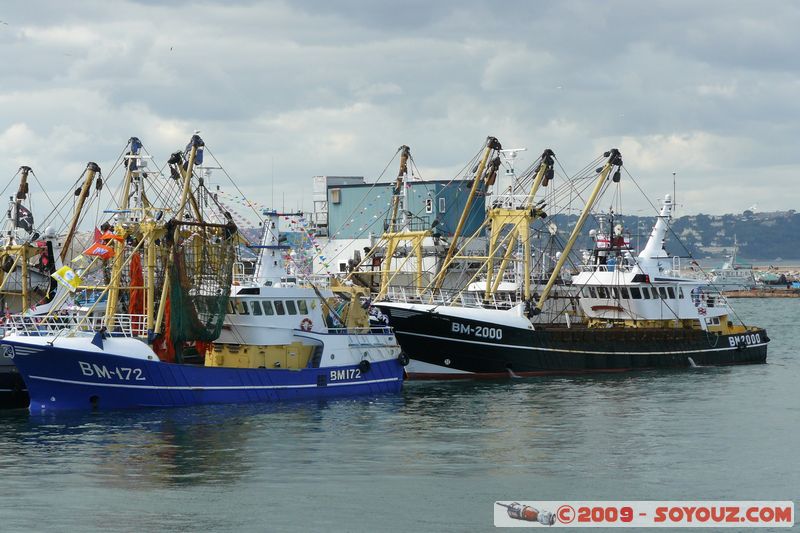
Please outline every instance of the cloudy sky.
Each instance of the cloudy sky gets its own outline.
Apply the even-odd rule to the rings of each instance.
[[[401,144],[408,144],[424,178],[450,179],[474,155],[487,135],[497,136],[505,147],[528,147],[522,165],[550,146],[568,172],[575,172],[607,148],[620,147],[628,170],[654,199],[672,189],[672,172],[677,172],[681,212],[733,213],[757,204],[759,210],[799,208],[800,106],[800,4],[794,2],[576,1],[477,2],[472,0],[387,2],[350,0],[290,2],[27,1],[0,6],[0,170],[9,180],[21,164],[29,164],[53,194],[66,189],[92,160],[109,169],[131,135],[139,136],[161,163],[199,128],[208,146],[253,200],[269,204],[274,166],[275,197],[309,208],[312,175],[379,175]],[[631,212],[644,205],[631,185],[627,187]]]

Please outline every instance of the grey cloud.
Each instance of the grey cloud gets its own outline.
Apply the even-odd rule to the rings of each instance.
[[[10,176],[25,156],[45,165],[50,175],[82,170],[87,160],[112,161],[130,135],[139,135],[162,161],[199,127],[211,148],[251,195],[266,200],[265,184],[275,160],[277,191],[299,200],[298,183],[308,184],[313,174],[379,175],[399,144],[409,144],[426,178],[449,178],[470,158],[487,134],[497,135],[506,145],[528,146],[522,165],[547,146],[554,148],[567,169],[580,167],[610,145],[627,146],[626,164],[655,197],[665,180],[677,168],[690,210],[714,212],[744,208],[756,201],[765,209],[794,207],[800,198],[783,187],[797,170],[794,141],[798,137],[797,64],[799,9],[793,3],[717,2],[477,2],[350,2],[94,2],[71,5],[55,2],[11,5],[0,18],[10,22],[0,30],[0,60],[6,65],[0,93],[0,137],[15,147],[0,153],[0,164]],[[723,206],[711,192],[721,186],[731,190]]]

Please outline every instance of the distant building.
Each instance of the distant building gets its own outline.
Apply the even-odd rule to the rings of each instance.
[[[391,206],[393,183],[363,184],[328,185],[327,225],[329,238],[334,239],[359,239],[368,238],[370,234],[379,235],[387,228]],[[406,182],[406,190],[404,195],[406,218],[411,229],[423,230],[432,228],[435,220],[437,232],[446,237],[452,235],[466,203],[470,182],[445,180]],[[485,208],[482,195],[473,204],[461,235],[470,235],[480,227],[485,217]],[[397,218],[402,221],[403,217],[401,212]]]
[[[394,182],[365,183],[362,177],[314,177],[315,191],[314,216],[320,237],[325,247],[325,254],[316,260],[315,267],[316,272],[345,272],[379,241],[381,236],[388,228],[390,221]],[[437,238],[427,238],[423,244],[424,256],[424,270],[430,272],[435,270],[436,254],[440,254],[445,248],[444,242],[453,234],[466,204],[472,182],[468,180],[435,180],[423,181],[407,180],[402,191],[402,204],[397,217],[398,230],[432,230]],[[480,190],[469,211],[461,236],[470,236],[481,227],[485,218],[485,195]],[[481,248],[485,244],[479,239],[470,244],[472,248]],[[324,202],[320,191],[324,185],[326,193]]]
[[[327,235],[328,221],[328,190],[331,188],[337,188],[343,186],[365,184],[364,176],[314,176],[312,192],[313,204],[312,221],[316,227],[321,236]]]

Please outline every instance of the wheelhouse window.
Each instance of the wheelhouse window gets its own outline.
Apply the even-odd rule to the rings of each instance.
[[[254,316],[258,316],[262,315],[262,311],[260,303],[257,301],[251,301],[252,313]]]
[[[643,297],[643,299],[650,299],[650,295],[649,288],[645,287],[642,287],[641,289]]]
[[[274,305],[277,315],[285,315],[286,313],[283,302],[279,300],[275,300]]]
[[[246,302],[242,301],[243,300],[238,300],[236,303],[237,310],[239,314],[244,315],[249,315],[249,312],[247,307]]]
[[[670,299],[675,299],[675,292],[673,287],[667,287],[667,291]]]
[[[233,302],[234,301],[229,300],[227,304],[227,313],[230,314],[236,314],[235,308]]]
[[[682,287],[678,287],[678,290],[679,298],[682,299],[684,298],[684,293]]]
[[[295,315],[297,314],[297,310],[295,302],[291,300],[288,300],[284,303],[286,303],[286,307],[289,315]]]
[[[602,299],[607,299],[608,297],[608,293],[606,288],[604,287],[598,287],[597,289],[598,293],[598,297]]]
[[[612,298],[616,300],[620,299],[619,298],[619,293],[617,288],[616,287],[612,287],[610,290],[612,295]]]
[[[637,300],[642,298],[640,289],[636,287],[630,287],[630,292],[632,299],[637,299]]]
[[[308,310],[307,305],[305,300],[299,300],[298,299],[297,304],[298,309],[301,314],[306,315],[308,314]]]
[[[629,299],[629,295],[628,288],[624,287],[621,287],[620,290],[620,295],[622,299]]]
[[[664,287],[659,287],[658,290],[661,299],[666,299],[668,298],[666,288]]]
[[[262,301],[262,302],[264,313],[264,314],[269,316],[274,314],[273,306],[271,301],[266,300]]]
[[[597,298],[597,294],[594,287],[589,287],[588,289],[590,294],[592,298]]]

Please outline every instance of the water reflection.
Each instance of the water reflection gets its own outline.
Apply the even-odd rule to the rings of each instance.
[[[0,459],[0,471],[5,477],[55,474],[70,469],[106,487],[144,489],[156,486],[212,485],[231,484],[261,469],[286,471],[286,463],[311,466],[332,452],[321,445],[328,434],[334,434],[347,425],[364,427],[376,425],[374,410],[359,408],[362,401],[368,406],[373,400],[368,398],[347,401],[249,405],[204,406],[170,409],[83,413],[29,414],[23,411],[7,412],[0,414],[0,445],[6,452]]]
[[[623,472],[637,467],[640,460],[629,456],[627,449],[660,446],[647,443],[653,434],[681,438],[673,420],[693,404],[707,404],[704,382],[718,386],[729,377],[730,369],[702,369],[698,371],[659,372],[604,376],[535,378],[517,380],[410,383],[400,395],[301,403],[213,406],[114,412],[35,414],[20,412],[0,414],[0,444],[7,452],[0,461],[0,472],[6,476],[23,475],[29,464],[43,476],[65,470],[78,473],[100,486],[131,489],[175,486],[232,485],[242,481],[263,480],[277,483],[290,477],[295,482],[316,480],[320,476],[369,475],[377,469],[388,475],[428,474],[461,475],[466,472],[497,476],[528,470],[547,475],[588,469],[586,449],[609,447],[605,459]]]

